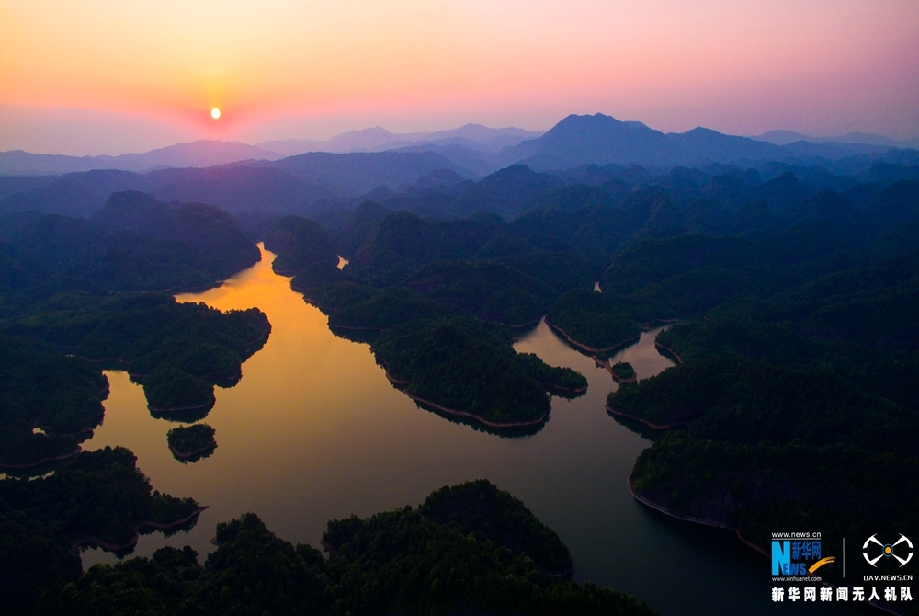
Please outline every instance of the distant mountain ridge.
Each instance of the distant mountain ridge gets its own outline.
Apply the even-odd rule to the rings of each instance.
[[[76,156],[49,154],[33,154],[19,150],[0,153],[0,176],[57,175],[103,169],[112,169],[137,172],[148,172],[167,167],[209,167],[247,161],[271,161],[290,156],[316,152],[333,153],[355,153],[378,152],[407,148],[412,152],[429,151],[424,148],[418,149],[419,144],[431,144],[430,150],[447,157],[456,165],[471,169],[479,175],[485,175],[497,169],[477,153],[493,153],[505,147],[540,136],[542,132],[511,128],[490,128],[476,124],[468,124],[456,129],[430,132],[406,133],[393,133],[380,127],[342,133],[327,141],[298,140],[272,141],[252,145],[244,143],[203,140],[189,143],[181,143],[139,154]]]
[[[257,147],[287,156],[315,152],[340,153],[375,152],[400,148],[425,143],[440,145],[459,144],[478,150],[497,152],[501,148],[541,136],[543,131],[530,131],[513,127],[507,128],[491,128],[477,124],[469,123],[456,129],[429,132],[393,133],[378,126],[362,130],[348,131],[325,141],[293,139],[257,143]]]
[[[282,156],[245,143],[202,140],[189,143],[181,143],[139,154],[84,156],[74,156],[47,154],[31,154],[20,150],[0,153],[0,175],[47,175],[80,172],[101,169],[113,169],[140,172],[150,171],[165,167],[206,167],[226,164],[251,159],[275,160]]]
[[[514,128],[491,128],[471,123],[452,130],[410,133],[394,133],[379,127],[342,133],[327,141],[298,140],[272,141],[252,145],[236,142],[204,141],[178,144],[144,153],[113,156],[75,156],[32,154],[21,151],[0,153],[0,176],[57,175],[101,169],[147,172],[168,167],[210,167],[250,161],[276,161],[287,157],[313,153],[337,154],[395,152],[419,154],[432,153],[448,161],[446,167],[468,177],[485,175],[514,164],[526,164],[536,171],[559,171],[585,165],[636,164],[658,168],[712,164],[749,164],[767,161],[796,162],[840,159],[848,156],[884,154],[894,148],[918,148],[919,140],[897,141],[878,135],[852,133],[834,138],[816,138],[789,131],[772,131],[756,137],[733,136],[701,127],[682,133],[663,133],[636,121],[622,121],[599,113],[594,115],[569,115],[545,133]],[[382,186],[392,187],[392,182],[382,182]]]
[[[775,130],[749,137],[754,140],[771,143],[778,145],[785,145],[799,142],[822,143],[865,144],[905,148],[919,148],[919,138],[907,140],[897,140],[881,135],[856,131],[833,137],[815,137],[793,131]]]
[[[822,143],[798,141],[782,145],[722,133],[700,127],[684,133],[665,133],[650,128],[641,122],[623,121],[599,113],[594,115],[570,115],[539,138],[504,148],[494,158],[499,165],[524,164],[537,171],[556,171],[587,165],[636,164],[654,167],[691,166],[715,163],[726,164],[825,158],[833,160],[856,154],[880,154],[892,149],[887,145],[857,142],[847,143]]]
[[[166,168],[142,174],[123,170],[92,170],[44,178],[45,182],[23,182],[11,177],[10,196],[0,196],[0,213],[23,211],[88,216],[103,206],[111,193],[129,190],[155,194],[158,199],[210,203],[231,212],[250,211],[297,211],[321,199],[354,198],[375,188],[396,189],[415,182],[435,171],[450,172],[463,179],[482,176],[432,152],[383,152],[346,154],[311,153],[274,160],[249,161],[202,168]]]

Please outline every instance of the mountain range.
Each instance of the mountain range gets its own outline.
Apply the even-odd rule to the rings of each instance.
[[[430,132],[402,133],[393,133],[378,126],[358,131],[348,131],[326,141],[291,139],[280,141],[269,141],[256,144],[259,148],[286,156],[314,152],[342,153],[369,152],[392,150],[420,144],[427,144],[439,146],[459,145],[475,151],[492,153],[525,140],[534,139],[542,135],[542,131],[529,131],[513,127],[493,129],[477,124],[470,123],[456,129]]]
[[[100,169],[114,169],[126,171],[147,172],[166,167],[206,167],[231,163],[251,159],[275,160],[283,156],[245,143],[203,140],[190,143],[181,143],[139,154],[84,156],[75,156],[48,154],[32,154],[19,150],[0,153],[0,175],[56,175]]]
[[[107,169],[70,173],[60,176],[0,177],[0,212],[29,211],[87,216],[101,207],[111,193],[128,190],[155,194],[159,199],[215,204],[233,213],[247,210],[270,211],[299,211],[319,200],[355,198],[374,189],[396,189],[415,182],[433,172],[449,173],[460,180],[481,177],[433,152],[404,153],[396,152],[342,154],[312,153],[287,157],[277,160],[252,160],[225,165],[205,167],[166,168],[146,173]]]
[[[584,165],[637,164],[652,167],[695,166],[714,163],[749,165],[764,161],[804,162],[822,159],[831,161],[858,154],[880,154],[891,150],[890,146],[861,143],[816,143],[802,141],[779,145],[745,137],[729,135],[701,127],[682,133],[666,133],[652,129],[638,121],[622,121],[599,113],[594,115],[569,115],[541,137],[502,149],[495,157],[497,165],[524,164],[538,171],[562,170]]]
[[[271,141],[252,145],[244,143],[203,140],[189,143],[181,143],[139,154],[84,156],[73,156],[49,154],[32,154],[20,150],[0,153],[0,175],[56,175],[102,169],[113,169],[138,172],[149,172],[168,167],[209,167],[249,160],[270,161],[301,154],[321,152],[341,154],[391,151],[416,152],[432,151],[443,155],[457,165],[469,168],[481,177],[497,169],[484,158],[504,148],[539,136],[544,133],[514,128],[490,128],[476,124],[468,124],[457,129],[431,132],[407,133],[393,133],[379,127],[346,132],[326,141],[300,140]]]
[[[903,148],[919,148],[919,138],[907,140],[897,140],[881,135],[859,132],[852,132],[833,137],[818,137],[810,136],[794,131],[774,130],[750,138],[756,140],[781,145],[785,145],[798,142],[823,143],[867,144]]]
[[[449,161],[449,166],[466,177],[483,177],[501,168],[514,164],[524,164],[538,171],[557,171],[585,165],[636,164],[657,168],[711,164],[752,164],[764,161],[804,162],[825,160],[832,161],[855,155],[878,156],[890,150],[919,147],[919,140],[897,141],[878,135],[852,133],[835,138],[816,138],[789,131],[774,131],[750,138],[726,134],[700,127],[684,133],[663,133],[636,121],[622,121],[599,113],[594,115],[570,115],[545,133],[513,128],[490,128],[471,123],[453,130],[417,133],[393,133],[379,127],[343,133],[327,141],[295,140],[261,142],[255,145],[236,142],[202,141],[178,144],[144,153],[113,156],[75,156],[32,154],[21,151],[0,153],[0,176],[58,175],[100,169],[147,172],[169,167],[209,167],[249,161],[277,161],[286,157],[319,152],[338,154],[397,152],[409,154],[433,153]]]

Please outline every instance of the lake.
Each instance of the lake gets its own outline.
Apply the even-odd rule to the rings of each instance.
[[[326,317],[289,288],[289,279],[271,272],[272,254],[262,248],[263,260],[216,288],[200,293],[178,295],[179,301],[199,301],[222,310],[257,307],[266,313],[273,329],[267,344],[243,365],[243,379],[233,388],[216,390],[216,404],[203,421],[215,428],[218,447],[210,457],[187,465],[175,460],[166,445],[166,430],[180,424],[150,416],[141,388],[123,372],[106,372],[111,386],[103,424],[83,446],[88,450],[120,445],[130,448],[156,489],[177,496],[192,496],[208,507],[194,529],[165,538],[161,532],[142,536],[133,555],[149,555],[162,545],[190,545],[203,555],[217,548],[209,543],[217,523],[255,511],[281,539],[318,546],[327,520],[419,505],[430,492],[442,486],[484,477],[523,501],[540,520],[555,530],[573,554],[576,582],[590,581],[634,595],[665,615],[696,615],[853,613],[853,608],[834,604],[771,604],[768,559],[742,546],[731,533],[711,530],[667,518],[638,504],[630,495],[626,480],[638,454],[652,443],[606,414],[605,396],[617,387],[610,374],[557,338],[544,322],[522,334],[515,346],[521,352],[534,352],[549,364],[574,368],[590,381],[587,393],[573,401],[553,396],[549,422],[536,434],[515,438],[500,437],[428,412],[391,386],[366,345],[337,337],[328,330]],[[609,361],[630,361],[641,380],[673,365],[653,348],[656,328]],[[117,560],[114,556],[92,548],[83,553],[84,566]]]

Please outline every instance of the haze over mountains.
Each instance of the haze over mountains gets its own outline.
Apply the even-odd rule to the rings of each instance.
[[[254,145],[236,142],[204,141],[177,144],[140,154],[85,156],[72,156],[48,154],[32,154],[18,150],[0,154],[0,175],[31,175],[60,174],[102,169],[114,169],[139,172],[149,172],[165,167],[205,167],[228,164],[245,160],[276,160],[284,157],[314,152],[341,153],[377,152],[407,148],[423,144],[430,150],[455,151],[457,156],[471,162],[473,167],[481,167],[482,159],[470,153],[492,154],[505,147],[515,145],[521,141],[538,137],[543,133],[513,128],[494,129],[474,124],[468,124],[455,130],[397,134],[378,127],[357,131],[348,131],[326,141],[295,139],[265,142]],[[494,170],[493,165],[488,164],[486,173]]]
[[[315,152],[284,156],[265,147],[293,150],[316,142],[289,141],[255,145],[206,141],[176,145],[143,154],[96,157],[72,157],[11,152],[0,154],[0,213],[30,211],[88,217],[104,205],[110,194],[128,189],[153,194],[159,199],[214,204],[232,213],[297,214],[319,219],[354,210],[364,199],[373,199],[391,210],[407,209],[434,219],[451,219],[484,210],[512,217],[531,207],[540,196],[568,185],[601,186],[614,179],[636,185],[680,167],[698,168],[710,177],[732,170],[754,169],[766,181],[788,170],[813,186],[843,190],[853,181],[887,183],[901,179],[919,180],[919,151],[875,143],[795,142],[782,145],[699,128],[683,133],[663,133],[638,122],[623,122],[602,114],[590,116],[571,115],[540,136],[517,129],[492,129],[470,124],[453,131],[397,135],[379,128],[345,133],[324,144],[329,149],[350,149],[349,153]],[[362,148],[382,150],[369,152],[352,151]]]
[[[856,131],[833,137],[815,137],[793,131],[779,130],[774,130],[755,136],[751,136],[751,139],[772,143],[778,145],[785,145],[798,142],[825,143],[866,144],[905,148],[919,148],[919,138],[904,140],[897,140],[881,135],[867,133]]]
[[[504,128],[494,129],[470,123],[456,129],[430,132],[404,133],[393,133],[378,126],[358,131],[348,131],[326,141],[295,139],[257,143],[257,147],[286,156],[312,152],[346,153],[357,152],[369,152],[391,150],[422,143],[441,146],[460,145],[475,151],[488,152],[496,152],[505,146],[512,146],[522,141],[536,138],[542,135],[542,131],[529,131],[517,128]]]
[[[763,160],[799,161],[819,159],[834,160],[855,154],[869,154],[887,151],[890,146],[856,143],[824,143],[796,142],[780,146],[744,137],[728,135],[700,127],[684,133],[665,133],[651,129],[641,122],[623,121],[601,114],[590,116],[569,115],[544,135],[534,140],[525,141],[501,151],[498,155],[498,161],[505,164],[520,163],[542,171],[565,169],[581,165],[638,164],[654,167],[669,167],[681,165],[728,164],[752,164]]]
[[[312,152],[342,154],[393,151],[408,153],[434,152],[466,170],[469,177],[482,177],[500,168],[519,163],[541,171],[565,169],[580,165],[637,164],[654,167],[716,163],[752,163],[757,161],[820,158],[834,160],[856,154],[881,154],[892,148],[919,148],[919,140],[898,141],[879,135],[852,133],[835,138],[816,138],[789,131],[773,131],[751,138],[724,134],[700,127],[684,133],[662,133],[636,121],[621,121],[599,113],[592,116],[569,115],[546,133],[515,128],[490,128],[471,123],[453,130],[398,134],[379,127],[343,133],[327,141],[294,139],[264,142],[253,145],[236,142],[204,141],[177,144],[145,153],[80,157],[15,151],[0,153],[0,175],[55,175],[100,169],[147,172],[169,167],[207,167],[249,160],[269,161]]]
[[[250,159],[278,159],[279,155],[245,143],[202,140],[190,143],[181,143],[139,154],[84,156],[75,156],[48,154],[31,154],[20,150],[0,153],[0,175],[29,175],[60,174],[102,169],[112,169],[143,172],[165,167],[204,167],[225,164]]]

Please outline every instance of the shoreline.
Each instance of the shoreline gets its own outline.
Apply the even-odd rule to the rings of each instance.
[[[648,498],[637,493],[630,474],[627,480],[630,493],[638,502],[667,516],[679,520],[689,522],[721,530],[725,530],[732,531],[740,542],[757,552],[765,556],[769,556],[769,553],[760,547],[743,537],[739,529],[733,527],[722,523],[692,516],[685,516],[678,514],[672,510],[655,503]]]
[[[695,523],[714,528],[739,532],[738,529],[716,521],[690,516],[681,515],[661,505],[656,504],[648,498],[641,495],[636,492],[630,474],[627,480],[630,493],[637,501],[650,508],[660,512],[670,517],[681,520]]]
[[[488,427],[496,429],[507,429],[533,427],[541,425],[549,418],[549,412],[547,412],[539,419],[523,422],[497,423],[483,418],[474,414],[449,408],[424,399],[403,390],[402,393],[418,403],[435,409],[447,415],[464,418],[472,419]],[[389,376],[388,371],[385,376],[394,384],[399,384],[402,382],[394,382]]]
[[[275,259],[271,261],[270,268],[275,274],[281,277],[293,279],[294,278],[309,267],[308,265],[303,267],[290,270],[286,269],[277,269],[274,265],[277,259],[278,253],[271,253],[275,255]],[[339,257],[336,256],[334,265],[338,270]],[[265,251],[271,252],[270,248],[264,247],[264,241],[259,243],[261,243]]]
[[[168,444],[170,451],[178,458],[182,460],[186,460],[197,455],[216,449],[217,445],[216,440],[213,440],[206,446],[190,452],[180,452],[174,448],[172,444]]]
[[[547,316],[546,322],[551,328],[561,334],[571,344],[583,350],[594,353],[603,351],[604,352],[610,352],[622,348],[632,342],[640,339],[641,334],[628,338],[613,346],[604,348],[598,348],[592,347],[578,341],[573,338],[559,326],[551,322]]]
[[[401,385],[405,386],[409,385],[412,381],[405,381],[394,378],[386,369],[385,371],[385,375],[388,380],[394,385]]]
[[[544,383],[543,385],[546,389],[572,393],[577,394],[582,394],[587,392],[588,386],[585,386],[581,388],[571,388],[558,385]]]
[[[33,462],[19,464],[13,463],[6,463],[0,462],[0,468],[19,470],[31,468],[46,463],[59,461],[69,459],[82,451],[81,445],[77,445],[74,451],[47,458],[43,458],[37,461]]]
[[[608,413],[614,415],[637,421],[655,430],[665,430],[688,425],[690,421],[683,421],[660,425],[654,423],[648,420],[630,415],[616,410],[607,404],[605,407]]]
[[[355,326],[337,325],[333,325],[330,323],[326,326],[328,326],[330,330],[339,329],[359,331],[373,331],[382,332],[383,329],[376,327],[361,327]]]
[[[170,523],[163,523],[146,519],[138,521],[133,528],[133,537],[127,542],[120,544],[112,543],[90,535],[84,535],[74,539],[71,545],[74,550],[83,546],[99,547],[107,551],[114,552],[124,551],[135,546],[139,540],[142,531],[149,530],[167,531],[183,525],[195,518],[202,512],[208,508],[207,506],[200,506],[186,516]]]
[[[681,357],[674,351],[668,347],[660,344],[655,338],[654,345],[659,351],[663,351],[675,358],[678,364],[682,364],[684,363]]]
[[[169,413],[203,409],[206,408],[210,408],[214,406],[216,402],[216,396],[212,394],[210,402],[190,406],[174,407],[153,407],[148,404],[147,409],[153,413],[162,414],[169,414]]]

